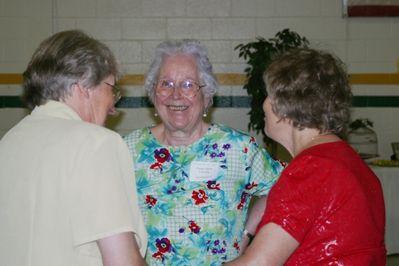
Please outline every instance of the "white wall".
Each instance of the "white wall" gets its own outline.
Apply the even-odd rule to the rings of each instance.
[[[0,0],[0,73],[22,73],[30,56],[41,40],[53,33],[65,29],[78,28],[84,30],[108,44],[117,56],[123,67],[124,72],[130,74],[145,74],[155,46],[166,38],[199,38],[208,48],[216,73],[242,73],[246,65],[233,48],[238,44],[254,40],[256,36],[269,38],[282,29],[289,28],[308,38],[314,47],[332,50],[347,64],[350,73],[389,73],[398,71],[399,45],[399,18],[342,18],[342,1],[324,0],[147,0]],[[382,157],[387,158],[392,154],[390,143],[394,141],[399,142],[399,108],[354,108],[353,117],[367,117],[374,121],[374,126],[379,139],[379,151]],[[153,123],[151,109],[124,109],[124,115],[116,122],[111,120],[110,125],[123,134],[133,129]],[[218,108],[212,112],[212,120],[247,131],[248,119],[245,108]],[[25,114],[25,110],[0,108],[0,136],[21,118]],[[354,86],[354,95],[399,95],[399,86],[368,86]],[[217,95],[246,95],[240,86],[224,86]],[[4,85],[0,87],[0,95],[20,95],[20,87]],[[134,96],[145,95],[140,87],[127,87],[126,95]]]

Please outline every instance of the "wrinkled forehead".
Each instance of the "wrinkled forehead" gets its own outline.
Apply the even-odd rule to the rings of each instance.
[[[194,79],[194,80],[198,79],[198,66],[197,61],[195,57],[191,55],[181,54],[174,54],[172,55],[168,55],[163,58],[160,68],[159,73],[159,78],[175,78]]]

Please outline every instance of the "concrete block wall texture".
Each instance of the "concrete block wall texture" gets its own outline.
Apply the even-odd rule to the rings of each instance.
[[[397,61],[399,57],[399,17],[371,18],[343,18],[342,13],[342,1],[320,0],[132,0],[18,0],[12,1],[0,0],[0,69],[0,73],[22,73],[33,51],[42,40],[55,32],[68,29],[82,29],[110,46],[121,64],[123,72],[127,74],[144,74],[152,58],[155,46],[166,38],[197,38],[207,46],[216,73],[242,73],[247,66],[234,47],[238,44],[255,40],[256,36],[271,38],[280,30],[288,28],[309,39],[313,47],[332,51],[346,63],[350,73],[392,73],[398,71]],[[372,120],[379,139],[379,154],[386,159],[392,154],[390,143],[399,140],[399,108],[384,107],[380,108],[356,107],[353,111],[353,118],[366,117]],[[123,116],[109,121],[108,126],[123,134],[140,127],[154,123],[152,110],[148,108],[123,108]],[[248,115],[248,108],[233,108],[213,108],[209,119],[247,131]],[[399,96],[399,85],[355,85],[354,95],[387,96]],[[23,117],[27,110],[20,108],[0,108],[0,136]],[[246,92],[242,88],[242,83],[231,86],[221,86],[217,96],[245,96]],[[0,96],[20,94],[20,86],[14,85],[0,84]],[[140,86],[125,86],[125,96],[141,97],[146,95]]]

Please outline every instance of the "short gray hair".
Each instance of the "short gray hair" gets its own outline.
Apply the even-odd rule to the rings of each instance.
[[[151,63],[144,82],[144,87],[148,93],[152,102],[154,102],[154,87],[158,80],[161,66],[164,58],[168,56],[179,54],[188,55],[193,56],[196,60],[198,65],[200,82],[206,85],[200,89],[204,96],[209,98],[210,101],[207,107],[211,106],[213,101],[212,97],[216,92],[218,88],[218,84],[214,74],[212,65],[209,60],[207,50],[198,40],[190,39],[185,39],[183,40],[167,40],[161,43],[156,47],[154,59]]]
[[[47,102],[47,100],[62,100],[70,94],[72,85],[79,82],[86,88],[92,88],[100,84],[101,81],[111,75],[118,79],[120,75],[118,68],[117,62],[113,54],[106,45],[78,30],[69,30],[56,33],[43,41],[35,51],[23,75],[24,80],[23,85],[24,89],[23,100],[28,108],[32,109]]]

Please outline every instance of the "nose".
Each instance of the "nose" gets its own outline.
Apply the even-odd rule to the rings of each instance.
[[[182,95],[180,91],[180,88],[177,86],[175,86],[172,91],[171,97],[172,96],[173,98],[177,98],[177,99],[182,97]]]

